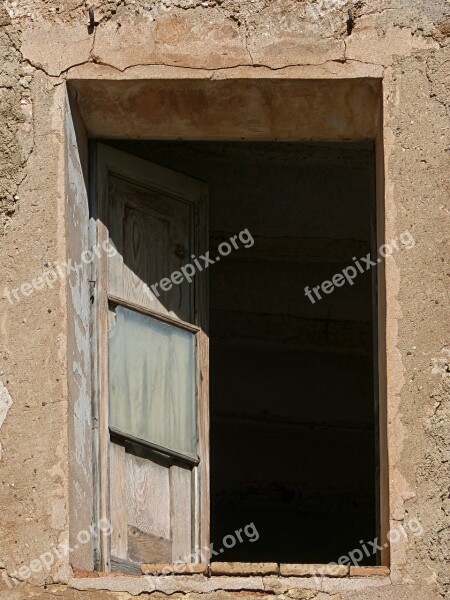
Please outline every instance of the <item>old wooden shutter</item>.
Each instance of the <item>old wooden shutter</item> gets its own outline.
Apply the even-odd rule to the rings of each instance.
[[[103,535],[100,546],[101,569],[136,570],[141,563],[194,562],[194,548],[208,543],[208,428],[206,304],[206,273],[197,274],[192,282],[178,276],[177,284],[159,283],[205,251],[207,187],[202,182],[98,143],[96,148],[97,244],[98,266],[95,275],[95,331],[97,385],[96,391],[99,425],[98,462],[98,517],[108,517],[114,530],[110,536]]]

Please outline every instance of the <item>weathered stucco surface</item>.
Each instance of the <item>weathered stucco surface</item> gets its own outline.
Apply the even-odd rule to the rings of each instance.
[[[333,580],[257,581],[252,584],[199,580],[189,598],[281,597],[322,600],[429,600],[448,597],[450,575],[448,566],[450,501],[448,492],[450,364],[448,269],[450,48],[450,4],[443,0],[310,1],[288,0],[164,0],[94,2],[96,26],[89,28],[88,5],[77,1],[7,0],[0,9],[0,212],[1,282],[11,291],[71,255],[66,242],[66,220],[79,218],[79,213],[68,214],[66,199],[70,185],[66,178],[66,79],[103,78],[113,79],[274,77],[281,78],[338,78],[375,77],[383,79],[384,130],[386,185],[386,239],[408,228],[416,240],[414,251],[399,254],[386,263],[387,285],[388,417],[392,524],[416,517],[425,529],[423,535],[391,545],[391,578]],[[72,438],[73,430],[90,427],[85,401],[89,385],[80,379],[78,388],[70,379],[75,358],[78,366],[88,359],[82,335],[73,341],[68,319],[78,299],[71,280],[61,277],[51,286],[14,301],[0,300],[1,457],[0,462],[0,574],[15,574],[15,580],[0,579],[0,597],[7,599],[126,599],[139,592],[143,598],[182,597],[193,588],[186,577],[168,578],[149,588],[134,579],[71,580],[73,556],[61,556],[46,570],[27,575],[17,569],[69,539],[69,530],[75,520],[73,501],[85,497],[82,487],[71,488],[70,470],[78,483],[86,476],[79,461],[90,459]],[[78,333],[87,327],[86,314],[81,314]],[[89,582],[103,591],[83,591]]]

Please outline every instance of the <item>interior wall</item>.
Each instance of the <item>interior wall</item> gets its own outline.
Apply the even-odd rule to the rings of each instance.
[[[373,199],[373,151],[370,144],[113,142],[115,146],[208,182],[210,190],[210,256],[217,256],[217,244],[247,228],[255,241],[253,246],[235,251],[210,268],[212,540],[218,541],[238,527],[254,521],[261,535],[257,545],[238,545],[222,554],[220,559],[301,562],[326,562],[336,560],[363,539],[375,538],[375,462],[373,386],[371,273],[367,273],[314,304],[305,296],[304,287],[318,285],[352,263],[352,256],[363,257],[371,250],[371,203]]]

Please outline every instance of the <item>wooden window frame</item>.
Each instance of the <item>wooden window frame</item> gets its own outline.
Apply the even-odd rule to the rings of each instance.
[[[83,249],[93,248],[97,237],[95,217],[96,208],[94,180],[89,177],[90,214],[85,217],[84,186],[89,173],[96,172],[89,140],[110,138],[145,139],[170,139],[309,140],[313,139],[344,140],[372,139],[376,140],[376,224],[378,243],[384,243],[386,223],[385,192],[386,184],[384,146],[385,123],[383,109],[386,98],[382,76],[375,74],[371,64],[356,76],[351,65],[337,75],[332,69],[306,77],[301,68],[291,73],[281,71],[275,75],[245,77],[240,71],[223,77],[211,77],[211,72],[197,72],[175,80],[171,74],[162,73],[159,66],[148,66],[140,79],[130,79],[129,74],[120,74],[112,78],[86,71],[69,73],[67,85],[66,130],[62,129],[68,151],[81,165],[67,164],[69,176],[78,176],[77,187],[67,186],[67,197],[70,205],[80,203],[76,218],[68,233],[67,244],[69,254],[79,252],[80,228],[89,227],[89,246],[83,241]],[[391,492],[388,440],[395,433],[387,420],[391,393],[386,389],[391,370],[387,363],[387,354],[395,349],[396,338],[385,333],[397,318],[388,310],[387,291],[391,286],[383,260],[376,268],[378,275],[377,311],[378,315],[378,346],[380,466],[380,543],[386,542],[381,553],[382,563],[387,569],[391,562],[389,542]],[[90,301],[90,331],[92,343],[91,364],[91,378],[94,385],[93,428],[92,437],[88,434],[84,443],[93,446],[95,460],[93,470],[87,466],[80,478],[72,474],[69,489],[74,511],[80,510],[74,499],[81,491],[89,499],[93,480],[95,488],[98,481],[98,455],[99,435],[97,351],[96,324],[96,266],[92,265]],[[88,507],[79,518],[70,520],[70,535],[74,539],[81,526],[87,527],[98,518],[98,509],[93,516]],[[198,97],[198,89],[202,90],[205,105],[204,118],[192,121],[191,106]],[[308,119],[293,118],[292,104],[299,100],[310,109]],[[69,387],[69,397],[78,394],[79,375],[68,370],[73,391]],[[78,326],[80,317],[73,305],[69,303],[69,316],[72,328]],[[156,118],[144,118],[143,107],[157,105],[160,109]],[[74,553],[72,562],[75,567],[91,569],[90,565]],[[263,90],[267,108],[263,111],[254,90]],[[99,548],[95,552],[95,569],[100,571]],[[242,99],[229,106],[222,102],[230,97]],[[175,111],[171,102],[163,101],[168,98],[180,98]],[[353,99],[350,103],[334,102],[336,97]],[[75,128],[73,138],[68,134],[67,126]],[[269,109],[275,105],[271,91],[278,100],[275,111]],[[327,107],[326,119],[323,110],[324,103]],[[232,109],[233,119],[228,118]]]
[[[109,493],[108,445],[111,437],[138,444],[166,455],[185,464],[199,464],[199,497],[198,514],[199,532],[196,543],[202,550],[202,562],[206,561],[210,540],[209,447],[209,359],[207,270],[202,278],[196,278],[192,284],[196,300],[195,305],[194,324],[171,318],[108,293],[107,286],[107,256],[93,260],[90,279],[91,289],[91,319],[92,375],[94,431],[93,439],[94,453],[94,489],[95,501],[94,514],[96,522],[108,517]],[[198,462],[155,445],[114,430],[108,425],[107,319],[108,307],[111,302],[195,333],[197,346],[197,368]],[[389,528],[389,495],[387,487],[387,418],[386,359],[385,318],[386,312],[384,263],[373,271],[374,287],[373,309],[374,313],[375,406],[377,414],[378,473],[377,516],[379,520],[377,528],[383,540]],[[98,144],[92,141],[90,149],[90,171],[92,175],[90,186],[90,208],[91,214],[90,249],[108,240],[108,230],[100,218],[106,211],[107,196],[103,193],[105,189],[106,173],[98,174],[97,163]],[[384,192],[383,153],[381,134],[375,142],[375,196],[373,210],[373,236],[377,246],[384,238],[384,218],[381,210]],[[111,571],[110,540],[107,532],[99,531],[94,550],[95,568],[105,572]],[[383,545],[380,555],[381,565],[390,565],[390,547]],[[126,173],[115,165],[105,168],[126,178]],[[196,250],[197,255],[207,248],[206,234]],[[199,235],[207,231],[207,226],[199,226]],[[146,185],[146,179],[142,176],[142,183]]]
[[[91,314],[90,319],[93,414],[94,496],[94,516],[97,523],[109,518],[110,493],[109,478],[109,443],[112,438],[146,447],[181,463],[188,464],[196,470],[194,478],[196,491],[194,522],[197,526],[194,547],[202,548],[202,560],[208,559],[210,531],[209,452],[209,347],[207,301],[208,287],[207,270],[193,280],[193,324],[161,314],[109,293],[108,288],[108,257],[106,253],[99,257],[94,252],[95,259],[91,264],[90,287]],[[196,341],[196,392],[198,441],[197,448],[198,461],[152,443],[122,433],[109,426],[108,379],[108,311],[110,304],[116,304],[194,333]],[[132,180],[151,189],[153,180],[146,176],[145,170],[138,171],[131,165],[122,165],[114,160],[115,150],[94,141],[90,143],[90,215],[89,248],[100,247],[109,241],[109,231],[102,218],[107,212],[108,203],[107,184],[109,172],[127,179],[132,175]],[[202,196],[194,206],[196,235],[192,240],[194,252],[197,256],[207,250],[207,235],[206,196]],[[106,530],[99,530],[94,547],[94,565],[96,569],[105,572],[111,572],[111,540]]]

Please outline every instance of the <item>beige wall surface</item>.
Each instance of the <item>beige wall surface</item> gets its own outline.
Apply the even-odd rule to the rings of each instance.
[[[338,0],[141,0],[94,1],[94,27],[89,27],[88,5],[77,1],[6,0],[0,8],[0,269],[2,285],[0,301],[0,598],[124,600],[140,593],[142,598],[197,597],[214,599],[264,597],[328,600],[436,600],[449,594],[449,500],[448,496],[450,360],[448,270],[449,204],[450,5],[445,0],[375,0],[369,3]],[[326,80],[373,80],[375,89],[382,82],[385,189],[385,236],[388,241],[408,229],[415,238],[415,248],[386,260],[387,413],[389,450],[390,520],[392,529],[417,518],[424,533],[392,542],[390,577],[354,578],[261,577],[233,578],[197,575],[154,578],[73,578],[73,566],[93,570],[92,537],[75,550],[76,534],[93,523],[90,395],[88,329],[88,269],[68,270],[67,260],[80,264],[79,254],[89,236],[85,196],[80,195],[87,169],[78,162],[84,150],[76,140],[73,122],[81,118],[69,110],[66,85],[69,80],[89,132],[105,135],[111,127],[108,109],[121,110],[107,94],[95,98],[95,114],[82,104],[92,80],[106,80],[123,86],[122,95],[145,80],[231,81],[235,80],[321,80],[319,88],[327,95]],[[145,124],[145,114],[165,112],[150,93],[142,107],[135,93],[130,111]],[[202,95],[188,111],[192,122],[203,123]],[[354,96],[350,91],[336,100],[352,115]],[[166,96],[168,111],[177,98]]]

